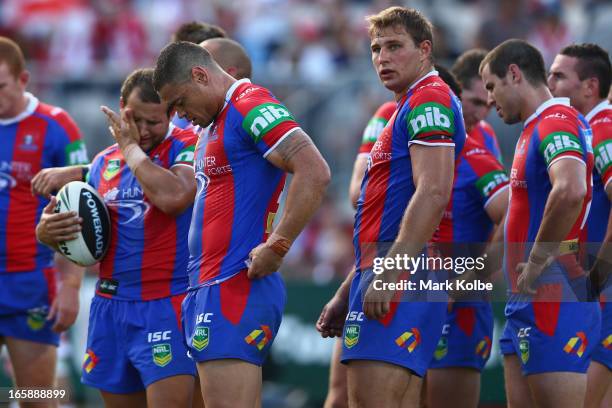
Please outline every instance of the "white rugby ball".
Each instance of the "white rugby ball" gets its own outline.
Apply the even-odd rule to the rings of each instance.
[[[56,196],[57,202],[55,213],[61,213],[73,211],[82,219],[81,230],[75,240],[60,242],[58,246],[61,253],[73,262],[82,266],[91,266],[103,258],[109,246],[111,234],[110,225],[110,217],[106,206],[102,198],[96,190],[88,184],[80,181],[73,181],[63,186]]]

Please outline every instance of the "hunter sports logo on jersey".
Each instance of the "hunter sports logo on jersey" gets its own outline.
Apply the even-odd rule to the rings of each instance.
[[[279,124],[286,121],[293,121],[295,120],[291,114],[283,105],[276,103],[264,103],[250,110],[244,119],[242,126],[245,131],[251,136],[255,143],[257,143],[264,137],[266,133]]]
[[[0,172],[0,191],[6,189],[10,189],[15,187],[17,183],[15,179],[10,175],[5,173]]]
[[[170,363],[172,356],[171,345],[167,343],[162,343],[164,344],[160,344],[152,346],[152,355],[154,363],[159,367],[163,367]]]
[[[506,183],[509,182],[509,179],[505,172],[500,170],[496,170],[488,173],[479,179],[476,183],[477,188],[481,193],[483,197],[489,197],[489,195],[497,189],[497,187]]]
[[[577,332],[575,337],[570,338],[563,349],[565,353],[571,354],[575,354],[579,357],[582,357],[586,348],[588,345],[588,341],[584,332]]]
[[[430,102],[422,104],[411,110],[407,118],[408,123],[413,137],[421,133],[439,132],[443,132],[443,134],[453,134],[455,129],[454,124],[454,115],[451,109],[439,103]]]
[[[579,138],[571,133],[563,132],[558,132],[547,135],[541,143],[539,149],[545,159],[547,164],[550,164],[553,159],[562,154],[568,152],[575,152],[581,154],[582,152],[582,147]]]
[[[201,351],[207,347],[209,343],[210,331],[209,327],[203,326],[196,326],[193,336],[192,341],[192,345],[196,350]]]
[[[344,340],[344,344],[347,348],[351,348],[357,344],[359,340],[360,330],[360,326],[356,325],[348,325],[345,327]]]
[[[257,329],[253,330],[249,335],[245,337],[245,342],[250,345],[255,345],[260,352],[268,343],[272,338],[272,333],[268,325],[260,325],[261,330]]]
[[[406,348],[408,352],[412,353],[418,346],[421,342],[421,336],[420,332],[417,328],[413,328],[409,331],[405,332],[397,338],[395,339],[395,343],[402,348]]]
[[[600,175],[603,175],[606,171],[612,164],[612,140],[608,139],[597,145],[594,150],[595,159],[594,161],[595,167]]]
[[[489,356],[491,350],[492,342],[489,336],[485,336],[477,345],[475,350],[475,354],[480,356],[484,359],[486,360]]]
[[[100,358],[96,356],[96,355],[91,349],[87,349],[86,353],[83,360],[82,366],[83,370],[85,370],[86,373],[90,373],[97,364]]]
[[[106,168],[104,172],[103,173],[103,178],[108,181],[118,174],[120,170],[120,160],[118,159],[112,159],[110,160],[109,160]]]

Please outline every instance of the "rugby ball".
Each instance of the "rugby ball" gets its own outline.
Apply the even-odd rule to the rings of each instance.
[[[58,246],[61,253],[71,261],[82,266],[92,266],[103,258],[109,246],[111,234],[110,227],[110,218],[108,210],[102,198],[96,190],[88,184],[80,181],[73,181],[63,186],[56,196],[57,202],[55,213],[61,213],[75,211],[82,220],[81,229],[77,238],[70,241],[59,242]]]

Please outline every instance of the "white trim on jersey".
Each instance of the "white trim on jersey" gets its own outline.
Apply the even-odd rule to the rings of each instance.
[[[586,115],[585,116],[586,120],[590,123],[594,116],[595,116],[602,111],[603,111],[607,109],[611,109],[612,111],[612,104],[609,103],[608,100],[605,99],[602,101],[597,105]]]
[[[263,157],[266,158],[280,143],[292,133],[296,130],[301,129],[299,126],[296,126],[287,131],[277,142],[264,153]]]
[[[579,157],[565,155],[565,156],[558,157],[552,160],[552,161],[547,167],[547,172],[553,164],[560,160],[567,159],[573,159],[580,162],[582,164],[586,167],[586,164],[582,158],[577,158]]]
[[[487,207],[495,197],[505,190],[510,187],[510,183],[507,184],[497,191],[490,197],[487,199],[484,205],[485,210]]]
[[[455,146],[455,142],[449,143],[440,143],[434,142],[434,143],[417,140],[412,140],[408,142],[408,146],[409,148],[411,144],[417,144],[427,146],[442,146],[453,147]]]
[[[526,128],[530,122],[537,118],[543,111],[552,106],[557,105],[570,106],[570,99],[566,97],[560,97],[554,98],[549,99],[540,105],[536,110],[524,123],[524,128]]]
[[[35,112],[39,104],[39,100],[35,96],[28,92],[23,93],[28,100],[28,102],[24,110],[16,116],[12,118],[0,119],[0,125],[6,126],[14,124],[19,122],[26,118]]]

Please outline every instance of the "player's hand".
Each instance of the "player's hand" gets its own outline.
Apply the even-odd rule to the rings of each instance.
[[[35,231],[36,237],[39,242],[51,247],[56,248],[58,243],[64,241],[68,241],[78,238],[77,234],[81,229],[81,225],[82,219],[78,216],[76,212],[72,211],[64,213],[54,213],[54,209],[57,204],[56,198],[51,195],[50,201],[43,211],[40,219]]]
[[[374,287],[374,280],[379,279],[384,280],[383,274],[379,276],[375,276],[368,288],[364,297],[363,304],[363,313],[370,319],[382,319],[390,310],[390,305],[396,291],[386,289],[384,290],[376,290]]]
[[[316,328],[321,334],[321,336],[325,338],[330,337],[342,337],[344,324],[348,310],[348,300],[335,294],[332,298],[323,308],[316,324]]]
[[[283,258],[267,246],[265,242],[256,247],[250,252],[249,257],[250,265],[247,272],[248,278],[253,279],[262,278],[275,272],[280,268]]]
[[[520,292],[529,295],[536,295],[536,289],[532,286],[550,262],[550,260],[542,264],[537,264],[529,261],[527,262],[519,263],[516,268],[519,275],[517,281],[517,287]]]
[[[38,172],[31,181],[31,188],[32,194],[39,195],[46,197],[55,192],[69,182],[74,181],[80,181],[82,178],[82,168],[79,166],[71,166],[69,167],[45,168]]]
[[[134,144],[139,145],[140,141],[140,135],[134,119],[132,110],[128,108],[124,109],[120,116],[108,107],[102,105],[101,110],[107,117],[110,131],[113,138],[117,143],[120,149],[122,149],[130,144]]]
[[[79,289],[73,285],[67,284],[61,284],[61,285],[52,304],[47,319],[48,321],[55,320],[52,329],[54,332],[59,333],[68,329],[75,321],[77,317],[79,308]]]

